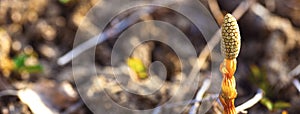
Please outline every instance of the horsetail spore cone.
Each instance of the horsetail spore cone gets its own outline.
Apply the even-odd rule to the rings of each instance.
[[[238,54],[239,54],[241,42],[240,40],[240,36],[239,27],[236,20],[232,15],[228,13],[228,14],[225,15],[223,24],[222,25],[222,31],[221,46],[221,50],[222,54],[225,58],[226,59],[232,59],[237,58]]]

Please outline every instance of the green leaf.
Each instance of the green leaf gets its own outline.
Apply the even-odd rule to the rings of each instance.
[[[145,66],[142,61],[138,58],[128,58],[127,61],[127,65],[137,74],[140,79],[146,79],[148,77],[147,70]]]
[[[13,59],[13,61],[15,65],[15,69],[17,70],[25,66],[25,62],[28,57],[28,56],[24,54],[21,54],[19,55]]]
[[[264,99],[263,97],[260,101],[260,103],[267,107],[267,109],[271,111],[272,109],[273,111],[273,104],[269,99],[264,97]]]
[[[142,72],[138,73],[138,75],[140,79],[144,79],[148,78],[148,74],[145,72]]]
[[[253,77],[254,76],[255,79],[260,79],[261,74],[262,74],[260,70],[257,66],[253,65],[250,67]]]
[[[282,101],[278,101],[274,103],[274,109],[282,109],[290,107],[292,105],[290,103]]]
[[[267,83],[268,82],[264,83],[260,83],[259,85],[259,89],[260,87],[265,93],[270,94],[268,91],[270,89]]]
[[[69,3],[71,0],[59,0],[60,3],[65,4]]]
[[[39,64],[38,65],[30,66],[26,66],[20,70],[25,71],[29,73],[35,73],[42,72],[43,71],[43,67]]]
[[[26,66],[25,63],[26,61],[29,57],[30,56],[25,54],[21,54],[19,55],[13,59],[14,65],[15,66],[14,70],[20,73],[21,72],[35,73],[42,72],[43,70],[43,69],[42,65],[38,64],[30,66]]]
[[[269,93],[271,87],[269,82],[267,78],[266,72],[262,69],[255,65],[251,65],[250,68],[252,76],[250,78],[253,83],[254,83],[260,88],[267,94]]]

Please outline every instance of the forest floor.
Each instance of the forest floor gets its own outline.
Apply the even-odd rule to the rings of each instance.
[[[82,37],[92,37],[100,31],[92,28],[89,24],[85,26],[86,19],[90,19],[97,29],[98,18],[86,17],[90,10],[98,3],[96,10],[108,9],[106,5],[108,1],[94,0],[0,0],[0,67],[1,71],[0,78],[0,112],[4,114],[27,113],[35,113],[46,111],[50,113],[68,113],[81,114],[113,110],[114,104],[107,98],[103,98],[105,92],[111,100],[124,107],[132,109],[151,109],[170,100],[178,91],[184,96],[191,95],[194,99],[196,93],[191,93],[187,90],[199,90],[205,79],[212,77],[212,87],[206,92],[205,96],[212,96],[220,91],[219,83],[223,76],[214,76],[218,70],[213,71],[213,62],[222,60],[219,51],[208,54],[215,57],[206,57],[201,69],[198,87],[190,88],[183,90],[178,90],[182,80],[188,80],[188,73],[184,70],[192,67],[195,60],[186,61],[179,58],[175,50],[160,42],[146,42],[136,48],[131,56],[139,58],[146,66],[155,61],[161,61],[166,67],[157,66],[153,67],[153,71],[157,76],[153,76],[150,81],[129,80],[133,77],[123,75],[130,75],[123,72],[126,64],[111,65],[112,51],[118,39],[114,36],[95,47],[95,58],[86,61],[79,57],[75,62],[64,65],[56,64],[59,58],[74,48],[73,44],[78,45],[75,38]],[[236,78],[238,95],[236,101],[237,106],[245,102],[255,95],[258,89],[264,90],[264,98],[248,110],[249,113],[280,113],[287,112],[293,114],[300,113],[300,95],[294,83],[299,79],[300,67],[296,68],[300,63],[300,1],[294,0],[257,0],[246,11],[238,21],[241,33],[242,46],[238,59],[238,68],[235,74]],[[196,57],[204,50],[207,42],[204,37],[205,35],[196,29],[195,25],[181,16],[166,8],[154,8],[155,10],[148,15],[139,18],[143,20],[153,19],[168,22],[177,27],[188,37],[196,51]],[[217,27],[212,29],[217,30],[222,22],[225,12],[233,12],[239,4],[246,1],[234,1],[228,2],[224,0],[199,0],[207,8],[214,17]],[[162,31],[154,24],[148,24],[146,30],[141,29],[136,36],[132,36],[129,41],[134,43],[147,36],[147,30]],[[123,19],[131,19],[130,14],[136,13],[136,9],[115,17],[117,21],[109,23],[109,27],[116,25]],[[222,109],[215,99],[209,105],[209,113],[219,113]],[[179,112],[180,106],[174,105],[160,111],[164,113]],[[194,53],[188,48],[178,44],[180,53]],[[171,42],[168,38],[178,34],[160,35],[156,36]],[[192,103],[183,109],[183,113],[189,113]],[[131,48],[135,45],[124,44],[119,49]],[[115,81],[114,74],[119,74],[122,82]],[[153,94],[144,96],[140,94],[149,94],[158,88],[160,89]],[[180,102],[180,98],[169,104]],[[124,87],[128,88],[130,92],[124,91]],[[216,50],[220,49],[217,43]],[[176,43],[180,44],[180,41],[173,41]],[[182,65],[182,61],[187,62]],[[196,18],[201,16],[195,15]],[[96,106],[104,107],[103,109]]]

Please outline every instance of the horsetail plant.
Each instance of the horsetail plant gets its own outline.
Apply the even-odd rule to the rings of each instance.
[[[236,85],[234,74],[236,70],[237,63],[236,59],[239,53],[241,44],[240,37],[239,28],[236,19],[229,13],[225,15],[224,21],[222,25],[222,29],[221,48],[221,52],[224,57],[223,61],[220,65],[220,72],[222,73],[223,77],[223,78],[221,86],[221,93],[219,97],[219,98],[224,108],[223,114],[236,114],[236,110],[234,105],[234,101],[237,96]]]

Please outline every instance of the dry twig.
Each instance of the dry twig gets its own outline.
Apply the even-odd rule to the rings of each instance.
[[[195,100],[200,101],[202,100],[204,94],[208,89],[209,88],[211,83],[211,79],[205,79],[203,82],[203,83],[200,89],[198,90]],[[200,105],[200,103],[198,102],[194,104],[191,108],[189,114],[196,114],[197,112],[197,110]]]
[[[223,22],[223,18],[224,18],[219,6],[217,0],[208,0],[208,4],[212,14],[213,14],[213,16],[216,20],[219,26],[221,26],[222,22]]]
[[[97,36],[92,37],[92,38],[76,47],[72,50],[58,59],[57,63],[60,65],[64,65],[71,61],[71,60],[87,50],[103,42],[112,37],[117,35],[123,31],[130,26],[140,21],[140,18],[138,17],[142,17],[145,15],[151,14],[157,8],[151,7],[147,7],[142,10],[140,10],[132,14],[127,18],[123,19],[123,20],[116,24],[112,27],[103,32]]]
[[[298,79],[294,79],[293,82],[294,85],[297,89],[299,93],[300,91],[300,83]]]
[[[18,91],[18,96],[22,102],[28,105],[28,106],[34,114],[58,114],[58,111],[55,109],[46,105],[43,101],[40,95],[31,89],[24,89],[26,90],[22,90]]]
[[[294,77],[300,74],[300,64],[297,66],[287,74],[289,75],[287,76]],[[298,79],[294,79],[293,81],[293,85],[295,86],[299,93],[300,91],[300,83]]]
[[[246,102],[241,105],[237,106],[236,109],[237,113],[242,112],[247,112],[245,110],[253,106],[260,101],[263,97],[263,91],[260,89],[259,89],[254,97],[250,99]]]
[[[60,65],[64,65],[70,62],[71,60],[79,55],[84,52],[99,44],[100,44],[110,38],[115,36],[119,34],[127,28],[136,23],[142,20],[141,19],[141,17],[146,17],[151,14],[158,9],[156,8],[158,7],[146,7],[146,6],[141,9],[131,14],[130,15],[130,16],[122,20],[120,20],[120,22],[107,29],[98,35],[93,37],[81,44],[76,47],[58,59],[57,64]],[[173,4],[177,2],[165,2],[167,3],[161,2],[167,6],[173,5]],[[142,18],[144,20],[142,21],[149,20],[150,19],[145,18]],[[110,21],[112,22],[116,21],[114,20]],[[157,1],[160,2],[162,1]]]

